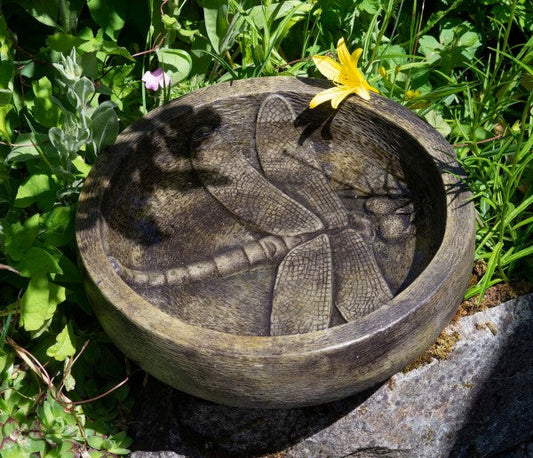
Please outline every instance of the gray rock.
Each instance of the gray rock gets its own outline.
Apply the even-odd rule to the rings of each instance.
[[[458,324],[448,326],[448,332],[457,331],[461,337],[447,360],[436,361],[409,372],[396,374],[387,383],[361,394],[325,405],[291,410],[249,410],[221,406],[186,395],[150,379],[146,388],[137,388],[138,405],[130,432],[135,439],[133,457],[259,456],[275,453],[285,457],[427,457],[507,456],[506,451],[517,451],[515,456],[530,456],[533,424],[533,293],[477,314],[463,318]],[[165,452],[145,452],[141,450],[173,450]]]

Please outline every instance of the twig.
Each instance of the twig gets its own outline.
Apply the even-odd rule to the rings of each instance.
[[[160,5],[160,13],[162,17],[164,15],[164,11],[163,10],[164,6],[168,3],[168,0],[163,0]]]
[[[423,17],[424,13],[425,5],[425,0],[422,1],[420,17],[417,33],[413,50],[413,53],[411,53],[415,56],[418,45]]]
[[[105,392],[92,398],[80,401],[71,401],[62,391],[64,384],[64,377],[57,389],[53,384],[53,380],[48,373],[45,368],[36,357],[27,350],[21,347],[10,337],[6,337],[6,342],[13,348],[15,352],[46,385],[51,396],[62,405],[65,409],[71,406],[85,404],[102,398],[106,396],[121,387],[129,381],[129,379],[135,372],[129,375],[119,383]],[[67,366],[65,373],[69,372],[73,365],[84,351],[89,343],[89,341],[86,341],[76,356]]]
[[[68,404],[71,405],[77,405],[89,403],[102,398],[106,396],[119,388],[128,382],[130,376],[126,376],[126,378],[116,385],[105,392],[92,398],[86,399],[88,400],[76,401],[69,401]]]
[[[307,57],[301,58],[282,64],[278,65],[280,66],[275,67],[277,71],[283,68],[300,62],[308,60],[312,58],[313,57],[309,56]]]
[[[157,45],[153,46],[151,49],[139,52],[131,55],[133,58],[146,54],[153,53],[151,52],[156,52],[162,45],[165,39],[165,36],[162,36]]]
[[[20,272],[12,267],[8,265],[2,264],[0,264],[0,270],[6,270],[12,272],[16,274],[20,274]]]
[[[463,147],[475,144],[477,145],[486,143],[501,139],[502,138],[506,138],[509,136],[503,137],[503,134],[499,134],[495,136],[487,139],[486,139],[475,142],[457,143],[456,143],[451,146],[456,147]]]

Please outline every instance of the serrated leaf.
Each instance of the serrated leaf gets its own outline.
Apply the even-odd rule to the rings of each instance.
[[[21,309],[20,322],[26,331],[35,331],[39,329],[53,316],[58,304],[64,301],[66,297],[65,288],[49,282],[47,274],[42,274],[31,278],[28,286],[21,300]]]
[[[4,246],[5,251],[13,260],[18,261],[22,260],[26,252],[33,244],[38,234],[39,226],[39,214],[36,214],[29,218],[22,225],[18,222],[6,228]]]
[[[419,48],[422,53],[429,59],[430,59],[440,52],[442,46],[433,36],[429,35],[423,35],[419,40]]]
[[[448,124],[438,112],[434,110],[430,110],[424,117],[428,123],[436,129],[441,135],[445,137],[450,134],[451,128]]]
[[[131,55],[127,48],[123,47],[124,46],[119,46],[112,42],[106,40],[102,42],[101,51],[107,54],[109,54],[121,56],[131,61],[135,62],[135,59]]]
[[[76,351],[75,344],[75,337],[73,333],[72,328],[68,323],[63,329],[56,337],[56,342],[46,350],[46,354],[51,357],[59,361],[64,361],[66,358],[74,355]]]
[[[61,274],[62,270],[57,261],[52,256],[52,255],[45,250],[41,248],[33,246],[26,252],[24,257],[16,266],[21,276],[30,277],[40,274],[47,273],[56,273]]]
[[[49,282],[46,274],[43,274],[31,279],[27,288],[21,300],[21,309],[20,322],[26,331],[38,330],[45,322],[49,314]]]
[[[160,48],[157,52],[160,65],[164,72],[168,73],[171,78],[172,82],[171,84],[174,85],[186,78],[190,73],[192,66],[192,60],[190,55],[185,50],[165,48]]]
[[[15,198],[14,207],[19,208],[25,208],[36,202],[37,202],[41,209],[46,210],[52,207],[56,200],[57,192],[59,188],[57,184],[51,176],[42,174],[35,174],[26,179],[19,187]]]

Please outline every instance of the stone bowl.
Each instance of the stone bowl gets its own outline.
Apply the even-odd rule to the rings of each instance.
[[[404,107],[373,93],[369,102],[352,95],[335,111],[326,103],[312,110],[307,108],[311,98],[330,84],[320,80],[277,77],[228,82],[193,92],[155,110],[125,130],[92,168],[80,196],[76,224],[77,245],[88,297],[104,329],[128,358],[165,383],[195,396],[231,406],[267,408],[289,408],[324,403],[359,392],[387,379],[423,352],[450,321],[468,285],[473,257],[475,228],[473,207],[451,147],[435,130]]]

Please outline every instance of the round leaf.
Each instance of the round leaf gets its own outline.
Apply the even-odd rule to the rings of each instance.
[[[161,68],[171,77],[173,85],[185,79],[190,73],[192,66],[192,60],[190,55],[186,51],[178,49],[160,48],[157,52],[157,54]]]

